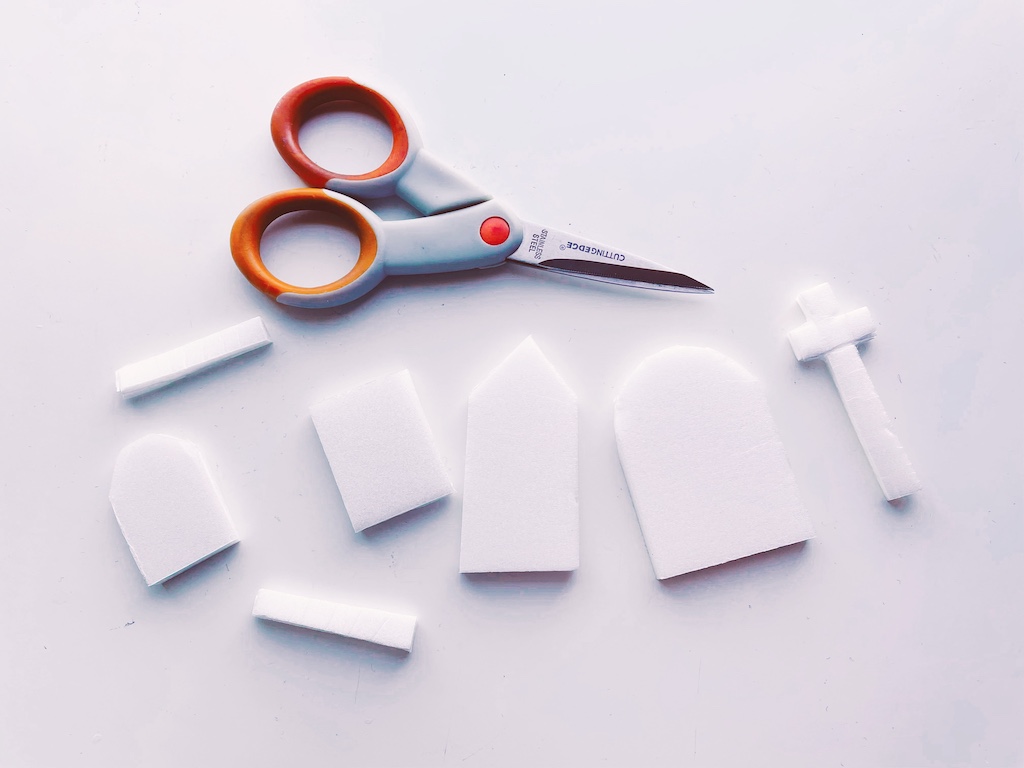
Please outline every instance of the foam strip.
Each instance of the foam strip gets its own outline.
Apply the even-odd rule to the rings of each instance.
[[[798,301],[807,319],[806,323],[790,332],[789,338],[797,359],[801,361],[824,357],[846,410],[878,482],[887,500],[895,500],[921,489],[921,484],[898,438],[892,430],[891,421],[872,383],[857,349],[857,344],[874,335],[874,327],[866,308],[839,315],[838,303],[829,285],[825,283],[799,295]]]
[[[265,346],[271,343],[265,324],[259,316],[150,358],[124,366],[115,372],[116,390],[126,399],[150,392],[205,369]]]
[[[194,444],[168,435],[152,434],[131,443],[120,452],[115,464],[110,490],[110,499],[116,517],[138,567],[149,586],[163,582],[240,540],[199,449]]]
[[[254,617],[339,635],[411,652],[417,617],[375,609],[358,607],[264,589],[259,589],[253,608]]]
[[[462,573],[490,572],[569,571],[579,567],[578,454],[578,409],[575,396],[529,337],[471,393],[469,402],[460,567]]]
[[[646,359],[632,374],[615,403],[615,430],[621,464],[657,579],[664,579],[812,538],[813,531],[760,384],[751,374],[726,356],[707,348],[673,347]]]
[[[400,372],[362,385],[313,406],[310,413],[354,529],[359,531],[450,494],[453,490],[408,370]]]

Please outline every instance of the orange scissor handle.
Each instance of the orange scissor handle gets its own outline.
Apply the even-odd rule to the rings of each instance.
[[[375,197],[393,193],[397,177],[389,183],[372,183],[398,171],[417,148],[419,141],[414,129],[391,102],[378,92],[347,77],[324,77],[303,83],[287,92],[275,107],[271,120],[272,138],[282,158],[303,181],[312,187],[327,187],[329,181],[364,182],[358,186],[363,197]],[[313,162],[301,149],[298,139],[299,129],[317,110],[329,104],[345,105],[355,103],[372,111],[387,123],[393,138],[392,148],[386,160],[375,170],[361,174],[343,174],[330,171]]]
[[[281,303],[297,306],[316,307],[333,306],[360,297],[380,283],[384,275],[383,261],[378,258],[379,247],[374,214],[355,201],[322,189],[301,188],[270,194],[249,205],[236,219],[230,237],[230,247],[234,261],[243,274],[257,289]],[[317,287],[294,286],[281,280],[269,272],[260,255],[261,239],[268,226],[279,217],[298,211],[318,211],[336,216],[359,236],[360,248],[356,263],[348,273],[337,281]]]

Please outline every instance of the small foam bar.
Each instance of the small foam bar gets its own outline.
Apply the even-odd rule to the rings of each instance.
[[[800,294],[797,299],[807,319],[806,323],[790,332],[789,338],[797,359],[801,361],[824,357],[846,410],[878,482],[887,500],[895,500],[921,489],[921,484],[898,438],[891,428],[891,422],[867,372],[856,345],[874,335],[875,327],[866,308],[840,314],[838,303],[829,285],[825,283]]]
[[[707,348],[672,347],[644,360],[630,377],[615,402],[615,430],[620,460],[657,579],[665,579],[812,538],[814,532],[797,490],[797,485],[759,382],[741,366],[722,354]]]
[[[312,419],[354,529],[359,531],[450,494],[453,490],[408,370],[364,384],[311,407]]]
[[[496,572],[569,571],[579,567],[578,453],[578,409],[576,398],[534,342],[529,337],[471,393],[469,401],[460,566],[462,573]]]
[[[265,589],[259,589],[253,608],[254,617],[339,635],[411,652],[417,617],[375,609],[359,607]]]
[[[124,366],[116,371],[115,378],[117,391],[126,399],[145,394],[200,371],[272,343],[266,327],[260,316],[249,320],[150,358]]]
[[[110,499],[116,517],[134,558],[148,585],[161,583],[214,554],[238,542],[239,538],[199,449],[190,442],[169,435],[150,434],[126,446],[117,457],[110,488]]]

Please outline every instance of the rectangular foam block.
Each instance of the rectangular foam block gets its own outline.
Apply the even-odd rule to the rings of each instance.
[[[568,571],[579,567],[578,450],[578,408],[575,396],[529,337],[471,393],[469,405],[460,565],[462,573]]]
[[[115,372],[116,389],[126,400],[155,390],[200,371],[270,344],[271,340],[263,320],[259,316],[147,359],[124,366]]]
[[[450,494],[453,490],[410,375],[407,370],[362,385],[311,407],[311,416],[354,529],[359,531]]]
[[[253,608],[253,616],[259,618],[343,636],[411,652],[417,617],[375,609],[359,607],[265,589],[259,589]]]
[[[239,538],[200,451],[193,443],[168,435],[150,434],[128,445],[120,453],[116,461],[110,488],[110,499],[116,517],[138,567],[149,586],[163,582],[199,562],[237,542]]]

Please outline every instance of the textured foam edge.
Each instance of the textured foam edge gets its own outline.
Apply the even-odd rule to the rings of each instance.
[[[551,361],[536,342],[532,335],[526,337],[493,368],[470,390],[469,399],[473,399],[489,385],[491,381],[500,375],[507,366],[511,365],[514,359],[520,355],[534,355],[542,362],[545,368],[563,389],[567,393],[578,403],[578,397],[558,369]]]
[[[171,574],[163,577],[155,581],[150,581],[145,576],[147,583],[150,587],[165,583],[170,580],[216,555],[238,544],[241,540],[236,531],[233,540],[232,540],[198,560],[185,566]],[[133,549],[132,554],[136,555]]]
[[[351,638],[408,652],[412,650],[417,617],[407,614],[401,614],[374,608],[363,607],[285,593],[261,587],[255,598],[252,613],[255,618]],[[348,630],[332,625],[339,622],[355,625],[368,620],[372,622],[381,622],[373,633],[361,630],[357,627]],[[393,624],[391,638],[379,636],[389,624]]]
[[[121,367],[115,373],[115,387],[125,400],[148,393],[208,368],[263,347],[272,343],[263,319],[259,316],[146,359]]]

